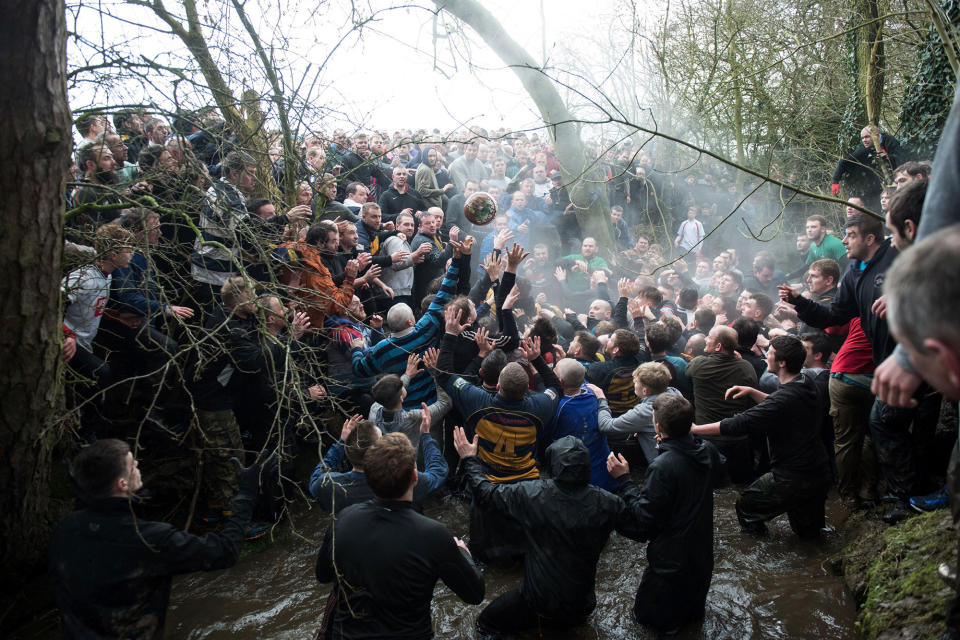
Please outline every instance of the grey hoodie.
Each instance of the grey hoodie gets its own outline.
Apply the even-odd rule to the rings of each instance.
[[[606,400],[601,400],[599,404],[598,424],[600,432],[606,434],[617,434],[621,435],[633,433],[637,433],[637,440],[648,464],[658,455],[657,442],[653,419],[653,401],[662,394],[656,394],[642,399],[641,403],[620,416],[613,418]],[[681,395],[680,391],[672,386],[662,393]]]

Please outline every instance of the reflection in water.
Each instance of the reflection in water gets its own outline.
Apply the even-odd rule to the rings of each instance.
[[[829,532],[820,543],[802,543],[791,533],[785,515],[770,524],[771,537],[759,541],[740,533],[733,510],[737,490],[728,487],[715,493],[715,568],[703,625],[685,628],[678,638],[814,638],[824,640],[854,637],[855,604],[840,579],[830,574],[827,558],[838,549],[839,535]],[[314,510],[296,516],[296,525],[303,538],[290,536],[255,555],[244,558],[231,570],[212,573],[196,573],[176,579],[167,622],[167,639],[234,638],[240,640],[268,638],[304,640],[314,638],[330,586],[317,584],[314,575],[315,554],[330,518]],[[588,625],[549,638],[634,640],[655,637],[633,623],[630,614],[640,575],[645,565],[644,546],[614,534],[597,567],[597,607]],[[433,602],[435,637],[443,639],[475,638],[473,622],[482,608],[465,605],[439,582]],[[468,528],[467,506],[450,497],[427,506],[427,514],[443,522],[455,536],[466,536]],[[484,568],[488,601],[520,583],[522,566]],[[842,513],[834,498],[828,502],[828,523],[836,524]]]

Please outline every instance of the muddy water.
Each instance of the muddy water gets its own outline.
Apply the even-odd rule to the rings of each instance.
[[[704,623],[684,629],[679,638],[814,638],[824,640],[854,637],[855,604],[838,577],[831,575],[826,559],[839,548],[839,535],[828,532],[819,543],[801,543],[791,532],[784,516],[771,523],[769,538],[759,541],[739,533],[733,509],[737,490],[728,487],[715,493],[715,567]],[[315,553],[330,518],[314,509],[294,517],[300,537],[286,533],[258,553],[243,558],[233,570],[184,576],[175,581],[167,622],[167,639],[309,639],[316,633],[329,586],[317,584],[314,575]],[[597,583],[597,607],[588,624],[550,638],[635,640],[655,637],[632,623],[629,615],[641,572],[646,564],[643,545],[614,534],[599,563]],[[481,608],[465,605],[439,582],[433,602],[434,626],[438,639],[474,638],[473,623]],[[454,499],[448,498],[427,506],[427,514],[444,522],[454,535],[465,536],[468,525],[467,507]],[[510,568],[484,568],[488,601],[519,584],[522,570],[519,566]],[[828,525],[837,525],[843,512],[833,498],[828,503]]]

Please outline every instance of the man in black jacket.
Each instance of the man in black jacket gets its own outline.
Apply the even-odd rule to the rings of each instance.
[[[260,470],[256,465],[240,473],[240,490],[233,502],[232,512],[221,532],[197,536],[182,532],[167,523],[142,520],[135,515],[136,494],[143,486],[138,466],[126,442],[114,439],[102,439],[84,449],[73,463],[72,473],[78,494],[78,508],[62,520],[53,534],[49,549],[49,575],[56,602],[61,612],[64,638],[126,638],[139,640],[160,639],[163,634],[172,576],[200,570],[209,571],[230,567],[236,562],[251,513]]]
[[[742,413],[707,425],[694,425],[690,431],[696,435],[738,435],[753,431],[765,433],[768,443],[771,470],[756,480],[743,491],[736,504],[738,520],[745,531],[761,535],[767,530],[764,523],[785,512],[789,515],[790,527],[802,538],[816,538],[824,524],[824,502],[832,477],[820,436],[818,393],[813,378],[800,373],[807,355],[801,340],[793,336],[779,336],[771,340],[766,361],[769,371],[778,375],[781,387],[770,395],[748,386],[732,386],[725,394],[732,398],[748,396],[759,404]]]
[[[720,485],[723,477],[721,457],[713,445],[689,435],[694,415],[692,406],[681,395],[661,394],[653,403],[656,430],[661,452],[649,465],[641,488],[632,481],[626,460],[611,453],[607,463],[608,471],[621,483],[617,494],[624,499],[631,513],[639,541],[650,540],[646,553],[648,566],[643,574],[636,596],[633,614],[636,621],[662,632],[673,632],[686,622],[702,618],[713,569],[713,488]]]
[[[475,499],[482,505],[508,513],[522,525],[527,548],[524,558],[524,577],[521,586],[501,595],[485,608],[478,618],[477,627],[481,637],[492,637],[542,626],[555,626],[565,629],[583,622],[596,606],[595,580],[597,561],[613,529],[631,537],[637,537],[623,501],[607,491],[590,485],[591,460],[587,447],[575,436],[565,436],[547,447],[546,459],[551,471],[551,478],[512,484],[493,484],[486,478],[483,465],[477,457],[479,439],[468,440],[463,428],[457,427],[454,433],[455,446],[462,459],[467,481]]]
[[[451,535],[444,525],[418,513],[412,505],[413,492],[418,480],[415,450],[403,433],[390,433],[381,437],[364,455],[365,478],[377,498],[344,509],[327,531],[317,559],[316,573],[319,583],[337,582],[327,604],[327,611],[320,637],[340,640],[382,638],[433,638],[430,607],[433,591],[438,578],[468,604],[480,604],[485,594],[483,576],[475,565],[464,543]]]
[[[877,132],[878,141],[874,139],[875,128],[867,126],[860,133],[862,145],[843,157],[839,162],[833,175],[831,191],[834,196],[839,196],[839,183],[844,180],[848,196],[863,196],[865,205],[879,212],[879,197],[883,189],[885,172],[892,180],[894,169],[900,165],[900,143],[889,134]]]
[[[890,331],[884,314],[873,312],[874,303],[881,297],[886,272],[899,253],[884,237],[884,228],[880,221],[863,213],[847,219],[847,236],[842,240],[852,261],[842,280],[837,297],[830,304],[815,303],[786,286],[780,286],[780,298],[796,306],[799,318],[811,326],[822,329],[844,323],[857,316],[872,349],[874,363],[879,365],[893,352],[896,342]],[[877,458],[890,492],[897,500],[883,520],[894,525],[912,514],[908,501],[910,497],[922,493],[915,461],[914,441],[909,428],[917,413],[916,407],[896,408],[877,398],[871,412],[869,427],[877,450]],[[923,398],[929,388],[924,386],[914,392],[914,398]]]

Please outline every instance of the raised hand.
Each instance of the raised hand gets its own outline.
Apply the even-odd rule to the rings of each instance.
[[[312,400],[320,400],[326,397],[326,390],[323,386],[318,384],[319,385],[314,385],[308,388],[308,394]]]
[[[445,328],[446,332],[456,335],[460,335],[470,324],[461,324],[460,321],[462,315],[462,311],[455,306],[451,305],[445,309],[444,315],[445,319]]]
[[[523,247],[515,243],[507,254],[507,272],[516,273],[517,268],[524,259],[530,255],[529,253],[525,252]]]
[[[561,267],[557,266],[554,273],[555,278],[560,282],[564,282],[567,277],[567,271]]]
[[[480,266],[487,274],[491,282],[495,282],[499,279],[502,266],[502,257],[494,253],[490,253],[486,258],[484,262]]]
[[[362,419],[362,416],[359,414],[355,414],[344,422],[340,437],[341,441],[345,441],[349,435],[357,425]]]
[[[379,315],[373,315],[367,320],[371,328],[377,329],[381,329],[383,325],[383,318]]]
[[[454,446],[458,454],[462,458],[476,456],[478,448],[478,436],[475,435],[472,442],[468,440],[462,427],[455,426],[453,432]]]
[[[629,298],[632,281],[628,278],[621,278],[618,282],[618,290],[620,298]]]
[[[503,250],[509,240],[513,239],[514,235],[512,231],[508,229],[503,229],[494,236],[493,247],[497,250]]]
[[[309,220],[312,216],[312,211],[310,205],[298,205],[291,208],[286,215],[288,220],[292,222],[300,222]]]
[[[493,343],[489,338],[489,334],[486,328],[481,326],[476,333],[475,337],[475,341],[478,347],[478,355],[482,358],[487,356],[493,349]]]
[[[421,414],[420,433],[422,434],[426,434],[430,433],[431,421],[431,416],[427,404],[422,402],[421,405],[422,410]]]
[[[406,366],[405,373],[408,377],[412,378],[417,375],[419,370],[419,366],[421,359],[419,355],[415,353],[411,353],[408,357]]]
[[[422,359],[423,364],[426,368],[435,370],[439,355],[439,350],[435,347],[430,347],[424,353]]]
[[[792,303],[792,300],[798,298],[801,292],[786,285],[777,285],[778,292],[780,299],[785,302]]]
[[[520,347],[521,352],[526,359],[531,362],[541,355],[541,341],[539,336],[530,337],[524,339]]]
[[[293,338],[299,340],[310,327],[311,325],[308,315],[303,312],[296,312],[291,325],[291,334]]]
[[[736,385],[727,389],[724,395],[724,400],[739,399],[749,395],[753,390],[751,387],[743,385]]]
[[[520,296],[520,292],[518,287],[515,284],[506,297],[502,306],[503,310],[508,310],[513,309],[516,302]]]
[[[345,266],[344,270],[346,276],[352,278],[356,278],[357,274],[359,270],[359,263],[355,260],[349,260]]]
[[[397,251],[391,255],[391,260],[393,264],[395,264],[406,260],[410,255],[410,253],[406,251]]]

